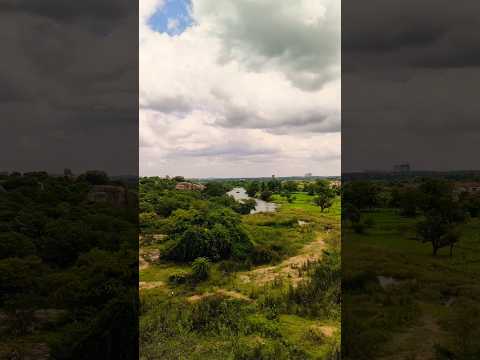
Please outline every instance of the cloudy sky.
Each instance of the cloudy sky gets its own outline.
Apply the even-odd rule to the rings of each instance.
[[[347,0],[343,2],[342,25],[342,166],[344,171],[361,171],[365,169],[391,170],[394,164],[407,161],[415,170],[480,170],[478,155],[480,132],[478,90],[480,79],[480,17],[480,2],[461,0],[453,6],[451,1],[445,0],[367,0],[363,1]]]
[[[140,53],[139,57],[140,85],[140,175],[183,175],[189,177],[233,177],[302,175],[308,171],[316,175],[338,175],[340,171],[340,130],[341,126],[340,103],[340,2],[336,0],[191,0],[140,0]]]
[[[101,169],[113,174],[136,174],[138,170],[138,46],[137,38],[138,16],[130,0],[91,0],[66,2],[59,0],[30,1],[26,0],[8,0],[0,2],[0,30],[2,38],[2,60],[0,66],[0,171],[21,171],[44,170],[58,174],[65,168],[70,168],[76,173],[91,169]]]

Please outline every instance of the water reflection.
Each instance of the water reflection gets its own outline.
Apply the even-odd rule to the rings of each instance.
[[[252,198],[256,201],[256,205],[255,209],[251,211],[251,214],[265,212],[275,212],[277,208],[277,204],[271,202],[267,202],[260,199]],[[236,187],[238,188],[235,188],[229,192],[227,194],[234,197],[237,201],[245,200],[246,199],[250,199],[245,189],[241,187]]]

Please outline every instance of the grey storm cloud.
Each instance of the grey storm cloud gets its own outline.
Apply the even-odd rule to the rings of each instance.
[[[141,103],[142,109],[155,110],[164,113],[179,113],[181,114],[190,112],[194,110],[192,102],[187,99],[186,97],[182,96],[165,97],[150,99],[147,93],[142,97],[147,99],[143,105]]]
[[[340,131],[340,116],[335,114],[331,115],[321,111],[315,112],[298,113],[290,117],[281,116],[273,119],[268,119],[261,116],[251,110],[232,106],[221,116],[216,119],[215,124],[222,127],[229,128],[261,129],[276,134],[301,133],[328,133]]]
[[[0,4],[0,11],[5,12],[17,13],[21,12],[51,18],[61,22],[70,21],[74,19],[87,17],[98,20],[102,19],[113,20],[127,16],[133,10],[131,4],[128,0],[91,0],[75,1],[53,0],[3,0]]]
[[[339,72],[334,68],[339,65],[340,57],[340,20],[339,4],[335,1],[328,3],[325,19],[315,24],[301,23],[298,18],[290,15],[282,9],[282,2],[274,1],[255,2],[251,1],[227,1],[228,5],[234,8],[235,14],[234,19],[226,19],[218,21],[215,28],[215,34],[221,38],[223,43],[223,52],[218,61],[223,64],[233,59],[240,61],[253,71],[269,70],[275,67],[283,71],[288,79],[296,86],[305,91],[315,91],[322,87],[325,83],[339,77]],[[211,11],[215,5],[210,4],[205,11]]]
[[[477,2],[461,1],[453,7],[451,1],[443,0],[438,1],[430,0],[420,2],[412,0],[401,1],[397,0],[387,2],[379,0],[369,0],[364,4],[355,4],[352,0],[343,7],[343,16],[345,20],[351,19],[356,21],[343,21],[342,46],[347,55],[357,53],[358,57],[367,57],[382,54],[388,59],[380,59],[383,65],[414,67],[462,67],[480,64],[480,36],[477,30],[480,24],[480,20],[477,16],[480,6]],[[349,64],[349,57],[343,59]]]
[[[325,109],[320,109],[313,111],[304,111],[295,113],[295,115],[279,115],[275,117],[266,118],[254,110],[245,106],[241,106],[235,105],[230,97],[217,89],[211,91],[212,95],[222,102],[223,106],[223,113],[217,117],[214,124],[226,128],[238,128],[261,129],[274,134],[303,133],[324,133],[339,132],[341,127],[340,114],[339,109],[333,112]]]
[[[181,147],[176,148],[174,152],[175,157],[189,156],[198,157],[217,157],[221,156],[223,158],[236,158],[271,155],[278,154],[280,150],[270,147],[245,143],[231,142],[233,143],[215,146],[215,144],[198,149],[185,149]]]
[[[52,0],[40,1],[1,1],[0,30],[2,34],[2,61],[0,65],[0,79],[2,86],[0,93],[0,113],[5,120],[1,125],[1,168],[7,170],[45,170],[60,173],[65,166],[78,171],[95,168],[103,169],[114,173],[137,172],[138,160],[127,152],[137,153],[138,134],[138,50],[134,45],[138,40],[138,16],[127,1],[92,1],[72,2]]]
[[[453,4],[447,1],[388,1],[370,0],[362,3],[350,1],[343,4],[342,56],[342,164],[344,171],[381,168],[390,169],[396,162],[409,161],[415,169],[432,170],[451,170],[479,168],[478,161],[473,157],[480,137],[480,123],[477,115],[480,108],[477,100],[480,58],[480,36],[478,32],[480,3],[463,1]]]

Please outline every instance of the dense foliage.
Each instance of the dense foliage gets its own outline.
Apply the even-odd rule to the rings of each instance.
[[[0,182],[6,191],[0,194],[0,311],[7,315],[6,333],[2,335],[3,341],[13,347],[24,338],[33,334],[49,345],[52,356],[59,359],[94,357],[126,359],[136,352],[135,339],[137,335],[136,308],[138,270],[137,215],[136,207],[119,207],[106,203],[87,202],[87,195],[93,185],[112,184],[104,172],[90,172],[76,178],[48,176],[45,172],[6,176]],[[45,309],[53,309],[62,315],[61,320],[47,319],[48,326],[38,321],[38,314]],[[130,326],[129,330],[119,331],[118,326]],[[124,343],[120,352],[117,343]],[[50,335],[44,338],[47,328]]]

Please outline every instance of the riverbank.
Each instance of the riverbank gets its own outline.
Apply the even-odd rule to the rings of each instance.
[[[227,193],[227,195],[231,196],[237,201],[252,199],[256,201],[256,206],[251,212],[251,214],[262,213],[275,212],[279,205],[273,202],[268,202],[257,198],[249,197],[245,189],[241,187],[236,187]]]

